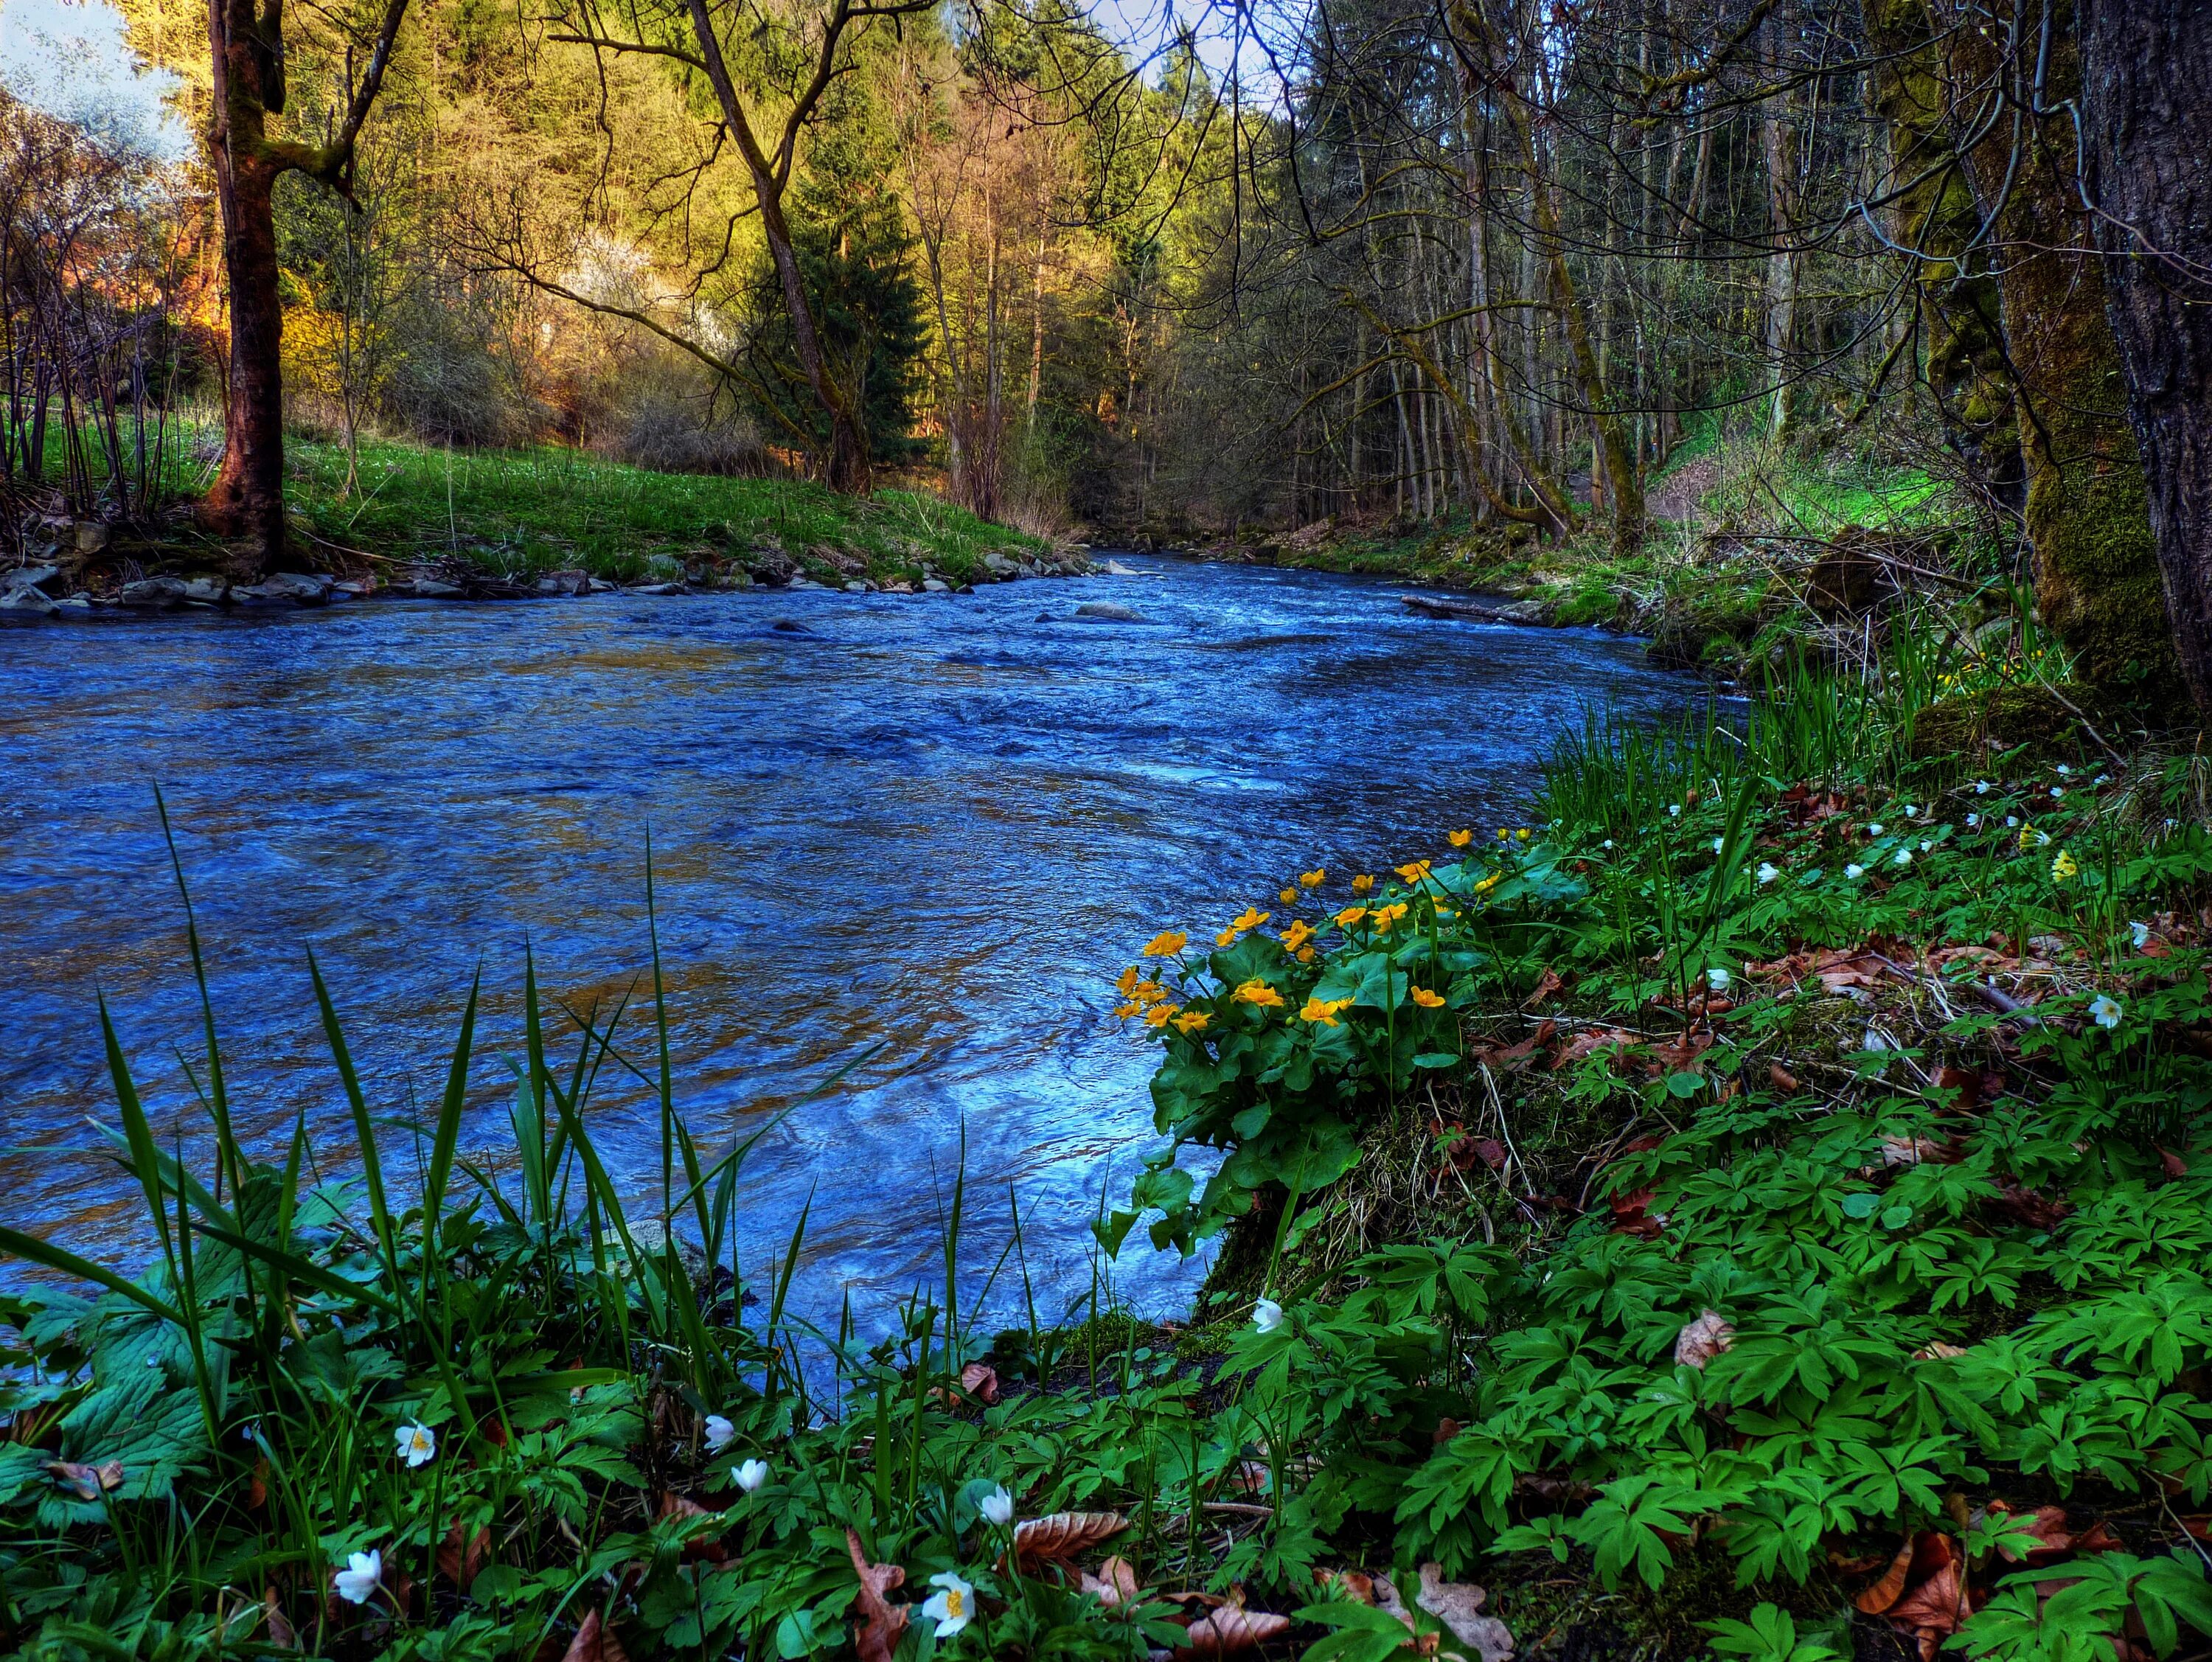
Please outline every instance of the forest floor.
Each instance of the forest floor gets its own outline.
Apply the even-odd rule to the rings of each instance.
[[[863,500],[792,478],[662,473],[550,446],[523,451],[445,450],[401,440],[363,439],[351,484],[344,447],[295,436],[288,440],[288,502],[295,538],[294,568],[388,586],[424,578],[485,594],[526,592],[548,574],[570,573],[622,584],[682,583],[712,587],[803,579],[836,587],[857,581],[887,588],[940,581],[953,587],[1037,571],[1080,569],[1073,548],[981,520],[921,490],[882,489]],[[75,526],[54,517],[29,539],[27,563],[62,566],[60,589],[112,595],[134,581],[222,570],[224,550],[192,527],[185,508],[148,523],[95,528],[99,548],[80,551]],[[178,478],[178,496],[189,502],[205,484],[199,477]],[[180,459],[179,474],[208,465]]]

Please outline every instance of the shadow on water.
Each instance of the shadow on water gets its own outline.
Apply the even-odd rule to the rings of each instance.
[[[380,1111],[436,1099],[451,1026],[478,959],[487,966],[488,1011],[475,1078],[480,1141],[498,1143],[526,941],[552,994],[604,1012],[633,989],[647,962],[642,842],[652,827],[680,1101],[704,1141],[755,1125],[878,1040],[884,1051],[778,1129],[752,1159],[740,1217],[756,1262],[815,1193],[808,1288],[823,1310],[848,1285],[862,1306],[933,1275],[939,1197],[965,1124],[975,1256],[993,1257],[1017,1185],[1033,1270],[1086,1287],[1087,1221],[1152,1142],[1148,1049],[1110,1021],[1112,975],[1156,928],[1223,919],[1315,863],[1341,874],[1434,848],[1446,827],[1508,816],[1553,738],[1595,703],[1657,715],[1698,695],[1619,639],[1416,619],[1377,584],[1317,574],[1147,560],[1162,578],[1004,585],[958,599],[802,594],[471,608],[400,602],[349,611],[14,630],[0,636],[0,964],[14,996],[0,1050],[4,1142],[81,1152],[0,1156],[5,1220],[119,1258],[136,1251],[119,1173],[88,1153],[110,1105],[93,1003],[104,989],[159,1123],[191,1100],[177,1050],[197,1054],[196,1008],[152,790],[165,790],[209,950],[234,1099],[251,1135],[275,1138],[301,1105],[333,1123],[343,1109],[314,1018],[304,949],[319,953]],[[635,1123],[632,1189],[658,1188],[656,1109],[635,1079],[599,1104],[600,1145],[618,1158]],[[1164,1304],[1191,1273],[1137,1251],[1121,1271],[1125,1293]],[[1142,624],[1073,619],[1079,601],[1113,599],[1142,612]],[[643,1007],[628,1024],[630,1059],[652,1072]]]

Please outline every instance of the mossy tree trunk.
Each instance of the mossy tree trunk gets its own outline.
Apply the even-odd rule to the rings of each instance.
[[[2130,411],[2148,482],[2148,508],[2183,671],[2200,708],[2212,712],[2212,7],[2199,0],[2087,0],[2083,15],[2085,196],[2096,207],[2094,230],[2103,252],[2111,320],[2124,367]]]
[[[1983,490],[2015,513],[2023,506],[2025,478],[2013,387],[2006,361],[1999,295],[1985,248],[1977,246],[1982,216],[1949,134],[1936,33],[1925,0],[1864,0],[1863,22],[1875,59],[1871,74],[1872,102],[1887,132],[1890,174],[1884,192],[1888,234],[1915,259],[1915,323],[1922,336],[1920,369],[1939,411],[1945,440]]]
[[[2128,422],[2119,354],[2106,314],[2105,284],[2080,197],[2071,101],[2080,94],[2081,55],[2069,0],[1997,0],[1994,8],[1963,0],[1934,0],[1942,36],[1948,124],[1954,136],[1966,136],[1962,159],[1989,230],[2017,407],[2026,485],[2024,529],[2035,562],[2037,600],[2045,622],[2066,644],[2081,679],[2098,685],[2178,685],[2178,667],[2167,621],[2140,453]]]

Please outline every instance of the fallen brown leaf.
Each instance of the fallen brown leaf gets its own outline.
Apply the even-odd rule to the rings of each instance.
[[[489,1528],[481,1528],[465,1544],[463,1526],[456,1521],[438,1549],[435,1563],[439,1573],[455,1583],[465,1594],[489,1559],[491,1539]]]
[[[1563,988],[1563,979],[1548,965],[1543,971],[1537,985],[1522,1004],[1524,1009],[1532,1009]]]
[[[263,1604],[264,1621],[270,1644],[276,1648],[291,1650],[299,1648],[296,1632],[280,1604],[274,1585],[265,1587]]]
[[[1867,1614],[1878,1615],[1885,1613],[1902,1597],[1914,1555],[1914,1543],[1909,1539],[1894,1556],[1881,1580],[1858,1594],[1853,1602],[1857,1609]]]
[[[662,1521],[675,1518],[688,1519],[711,1515],[709,1509],[695,1501],[664,1491],[656,1511],[656,1517]],[[718,1564],[729,1562],[731,1553],[717,1540],[703,1536],[690,1540],[685,1547],[685,1556]]]
[[[1801,1081],[1778,1062],[1770,1063],[1768,1073],[1770,1082],[1776,1089],[1785,1093],[1794,1093],[1801,1088]]]
[[[1001,1391],[1000,1382],[994,1368],[983,1361],[969,1363],[960,1373],[959,1381],[962,1390],[988,1406],[1000,1402]]]
[[[1097,1576],[1085,1571],[1080,1577],[1080,1591],[1096,1595],[1104,1605],[1112,1606],[1133,1601],[1139,1597],[1139,1583],[1134,1568],[1127,1560],[1119,1556],[1110,1556],[1104,1561]]]
[[[1623,1048],[1638,1043],[1635,1036],[1622,1029],[1587,1029],[1575,1033],[1559,1048],[1554,1056],[1551,1070],[1556,1072],[1590,1056],[1603,1051],[1617,1053]]]
[[[1016,1525],[1013,1546],[1018,1562],[1064,1561],[1128,1527],[1127,1519],[1114,1512],[1058,1513]]]
[[[1732,1348],[1735,1333],[1732,1325],[1717,1312],[1708,1308],[1680,1330],[1674,1349],[1675,1363],[1701,1371],[1711,1359]]]
[[[1223,1656],[1255,1648],[1290,1629],[1290,1618],[1273,1613],[1249,1610],[1236,1604],[1224,1604],[1189,1625],[1184,1644],[1176,1647],[1172,1654],[1178,1659]]]
[[[1444,1581],[1439,1563],[1426,1562],[1419,1567],[1421,1586],[1415,1600],[1419,1608],[1437,1618],[1471,1653],[1467,1662],[1508,1662],[1515,1652],[1511,1631],[1498,1618],[1479,1613],[1487,1594],[1481,1586]]]
[[[1655,1197],[1656,1190],[1644,1189],[1613,1197],[1608,1203],[1615,1219],[1612,1227],[1614,1232],[1634,1235],[1645,1239],[1655,1239],[1664,1231],[1664,1217],[1648,1211],[1649,1202]]]
[[[42,1469],[53,1476],[57,1482],[84,1501],[97,1501],[103,1493],[118,1489],[125,1480],[125,1470],[120,1461],[112,1460],[95,1466],[87,1464],[54,1460],[42,1463]]]
[[[595,1609],[586,1616],[563,1655],[562,1662],[628,1662],[626,1653],[611,1628],[605,1623],[601,1611]]]
[[[862,1616],[854,1634],[854,1644],[862,1662],[890,1662],[910,1618],[905,1606],[889,1604],[884,1594],[902,1585],[906,1574],[898,1565],[873,1565],[868,1562],[856,1532],[848,1527],[847,1532],[850,1556],[860,1586],[856,1603]]]

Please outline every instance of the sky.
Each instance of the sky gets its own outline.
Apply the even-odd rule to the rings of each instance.
[[[82,124],[118,144],[165,161],[181,158],[191,148],[190,134],[163,100],[177,82],[171,74],[144,70],[127,46],[125,19],[106,0],[0,0],[0,83],[23,102],[59,118]]]

